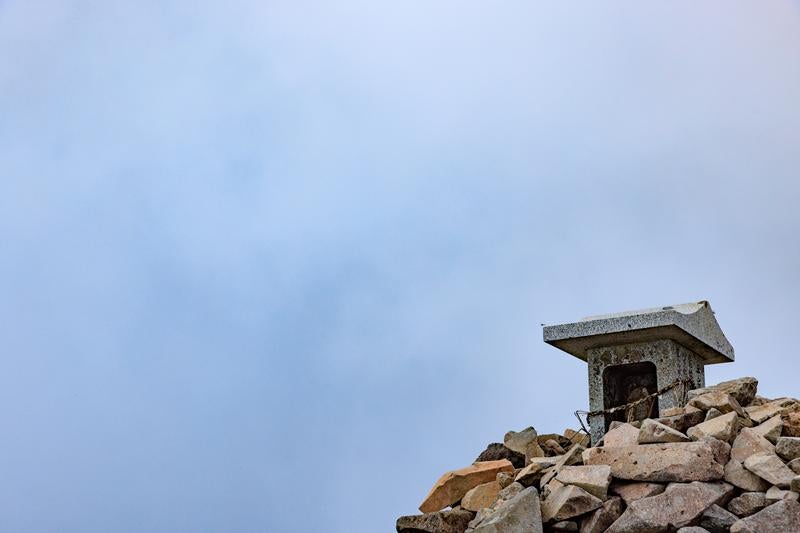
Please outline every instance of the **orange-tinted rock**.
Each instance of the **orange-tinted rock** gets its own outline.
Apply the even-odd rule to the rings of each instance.
[[[469,490],[481,484],[495,480],[497,472],[510,472],[515,469],[509,460],[501,460],[476,463],[468,467],[446,473],[439,478],[419,508],[424,513],[428,513],[438,511],[461,500]]]

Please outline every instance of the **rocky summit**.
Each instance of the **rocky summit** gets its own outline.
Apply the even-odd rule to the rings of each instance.
[[[571,531],[580,533],[741,532],[800,532],[800,400],[792,398],[765,399],[757,394],[757,379],[746,377],[686,392],[684,406],[670,407],[661,417],[610,423],[609,430],[592,446],[589,434],[569,428],[562,433],[540,434],[532,427],[506,433],[502,441],[489,444],[472,463],[442,474],[420,501],[420,514],[399,517],[395,526],[398,533],[537,533]]]

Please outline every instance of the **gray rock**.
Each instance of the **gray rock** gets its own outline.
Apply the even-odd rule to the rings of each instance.
[[[554,533],[567,532],[573,532],[577,533],[579,530],[577,522],[573,521],[562,521],[550,525],[549,530]]]
[[[691,411],[687,411],[683,414],[658,418],[657,421],[682,433],[686,433],[688,429],[703,422],[705,418],[705,413],[701,410],[696,409]]]
[[[775,449],[776,454],[780,456],[783,460],[788,462],[800,457],[800,437],[780,437],[777,441]]]
[[[769,483],[750,471],[744,468],[743,464],[735,459],[731,458],[729,462],[725,465],[724,474],[724,480],[745,491],[752,492],[764,492],[770,487]]]
[[[797,458],[787,463],[787,467],[789,467],[794,473],[799,474],[800,474],[800,458]]]
[[[670,531],[696,523],[706,509],[729,496],[734,490],[732,486],[723,482],[694,482],[690,483],[673,483],[668,486],[664,493],[656,496],[641,499],[631,503],[619,519],[614,523],[605,533],[624,533],[645,532],[656,533]]]
[[[573,485],[581,488],[602,500],[606,499],[609,485],[611,481],[611,468],[607,465],[588,465],[584,466],[563,466],[555,478],[564,485]]]
[[[735,412],[740,416],[747,418],[747,414],[735,398],[729,394],[719,391],[711,391],[696,397],[689,401],[687,405],[695,407],[704,411],[708,411],[713,408],[724,414]]]
[[[757,426],[753,428],[754,431],[768,440],[771,444],[776,444],[781,435],[783,427],[782,419],[780,415],[775,415]]]
[[[716,418],[722,415],[723,413],[717,409],[712,407],[711,409],[710,409],[706,412],[705,421],[708,421],[714,418]]]
[[[800,476],[795,476],[790,483],[790,488],[792,491],[800,493]]]
[[[580,445],[576,444],[565,454],[559,457],[552,469],[543,475],[540,482],[540,487],[544,487],[548,483],[557,475],[564,466],[569,466],[579,464],[582,462],[582,455],[584,448]]]
[[[730,442],[735,438],[738,427],[738,417],[736,413],[732,412],[706,421],[694,427],[690,428],[687,432],[688,436],[693,440],[699,440],[705,437],[711,437],[726,442]]]
[[[397,519],[396,526],[397,533],[417,533],[421,532],[436,533],[464,533],[469,523],[474,518],[474,513],[463,510],[449,510],[417,515],[403,516]]]
[[[752,455],[745,460],[744,464],[745,468],[772,484],[784,489],[789,488],[791,482],[795,475],[775,454],[767,453],[760,453]]]
[[[789,500],[781,500],[771,505],[751,516],[735,522],[729,531],[732,533],[796,532],[800,531],[800,503]]]
[[[707,530],[711,533],[727,533],[732,525],[739,519],[737,516],[716,504],[708,508],[701,516],[699,525]]]
[[[697,526],[691,526],[689,527],[683,527],[677,530],[677,533],[710,533],[705,528]]]
[[[536,430],[531,426],[519,432],[511,431],[507,432],[504,438],[504,443],[506,447],[513,451],[523,455],[527,458],[538,457],[544,456],[544,453],[538,443]]]
[[[551,493],[544,501],[541,508],[542,518],[543,522],[555,522],[569,519],[590,512],[602,506],[603,501],[580,488],[572,485],[563,485]]]
[[[731,457],[742,463],[751,455],[764,452],[773,453],[775,448],[772,444],[756,431],[752,428],[743,428],[733,442],[731,449]]]
[[[614,481],[610,487],[611,492],[618,495],[622,498],[626,505],[630,505],[634,501],[640,499],[657,495],[664,492],[666,485],[657,483],[645,482],[634,482]]]
[[[766,499],[772,502],[784,499],[789,499],[797,501],[800,497],[800,495],[798,492],[791,490],[787,490],[781,489],[776,486],[772,486],[767,490],[765,495]],[[797,478],[799,482],[800,478]]]
[[[505,459],[509,460],[515,468],[521,468],[525,466],[525,455],[512,450],[503,444],[499,443],[490,443],[487,447],[475,460],[474,462],[481,462]]]
[[[585,465],[608,464],[611,468],[613,477],[620,479],[638,481],[666,482],[709,481],[722,479],[724,471],[723,462],[717,462],[725,452],[726,444],[716,440],[698,441],[699,442],[651,444],[611,448],[590,448],[585,451],[583,457]]]
[[[757,391],[758,379],[751,377],[744,377],[733,380],[725,381],[713,386],[689,391],[687,396],[690,400],[713,390],[727,393],[734,397],[741,406],[746,406],[750,405],[756,396]]]
[[[468,533],[539,533],[543,531],[538,493],[535,487],[529,487],[520,491],[512,498],[503,502],[494,509],[469,524]]]
[[[657,420],[647,419],[642,422],[638,436],[638,444],[666,443],[669,442],[685,442],[690,441],[688,437],[682,433],[656,421]]]
[[[766,498],[765,492],[746,492],[734,498],[728,503],[727,508],[729,511],[740,517],[744,517],[749,516],[759,511],[767,506],[771,503]]]
[[[603,447],[614,447],[635,445],[638,444],[638,439],[640,430],[631,424],[626,423],[622,423],[610,429],[603,437]]]
[[[580,533],[602,533],[621,516],[624,506],[621,497],[612,497],[603,503],[603,505],[583,518],[580,529]]]

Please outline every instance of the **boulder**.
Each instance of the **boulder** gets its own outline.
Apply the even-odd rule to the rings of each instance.
[[[509,460],[504,460],[481,462],[462,469],[448,472],[441,476],[434,485],[419,508],[424,513],[428,513],[438,511],[461,500],[468,491],[478,485],[495,480],[497,472],[510,472],[515,469]]]
[[[657,419],[657,421],[680,432],[685,433],[690,428],[704,421],[706,416],[705,412],[696,408],[690,406],[686,406],[684,414],[673,416],[663,416]]]
[[[614,522],[620,517],[624,509],[624,505],[620,497],[612,497],[603,503],[603,505],[584,517],[581,522],[580,529],[580,533],[602,533]]]
[[[766,496],[764,492],[745,492],[731,500],[727,505],[727,509],[739,517],[745,517],[753,514],[764,508],[771,503],[767,501]]]
[[[747,458],[744,463],[745,468],[772,484],[784,489],[788,489],[792,480],[796,476],[781,460],[778,456],[772,453],[758,453]]]
[[[552,469],[544,474],[540,482],[540,487],[544,487],[552,479],[553,479],[564,466],[569,466],[579,464],[582,462],[582,455],[584,448],[579,445],[575,445],[566,453],[560,457],[559,457]]]
[[[552,492],[542,504],[542,521],[549,522],[566,520],[592,511],[602,506],[603,501],[587,492],[579,487],[572,485],[563,485]]]
[[[800,531],[800,503],[789,500],[781,500],[765,508],[752,516],[742,519],[733,524],[730,529],[730,533],[796,532]]]
[[[462,510],[450,510],[418,515],[402,516],[396,520],[396,531],[399,533],[419,533],[423,532],[432,533],[463,533],[469,523],[473,518],[474,514],[468,511]]]
[[[741,406],[746,406],[750,405],[756,396],[758,381],[755,377],[745,377],[737,379],[721,382],[713,386],[689,391],[687,395],[690,400],[709,392],[716,391],[727,393],[734,397]]]
[[[724,414],[731,412],[735,412],[742,417],[747,417],[746,413],[737,400],[730,394],[720,391],[713,390],[700,395],[690,400],[688,405],[695,407],[703,411],[707,411],[713,408]]]
[[[654,496],[663,493],[666,487],[664,484],[645,482],[634,482],[614,481],[611,485],[609,490],[614,494],[618,495],[622,498],[626,505],[630,505],[634,501],[644,498]]]
[[[742,463],[750,456],[756,453],[774,453],[774,445],[767,440],[752,428],[743,428],[734,440],[731,449],[731,457]]]
[[[792,460],[788,464],[787,462],[787,466],[795,473],[800,475],[800,458]]]
[[[797,501],[800,497],[799,493],[792,490],[783,490],[776,486],[772,486],[767,490],[765,495],[766,499],[772,502],[784,499],[789,499]]]
[[[775,444],[781,435],[783,427],[783,423],[779,414],[770,418],[753,428],[754,432],[760,435],[773,444]]]
[[[554,439],[549,439],[544,442],[541,446],[547,455],[553,456],[562,455],[566,452],[560,444]]]
[[[466,533],[542,533],[543,529],[538,493],[535,487],[529,487],[520,491],[512,498],[504,502],[495,509],[470,523]]]
[[[525,466],[525,455],[512,450],[503,444],[499,443],[490,443],[487,447],[476,459],[474,462],[483,462],[500,460],[505,459],[509,460],[515,468],[521,468]]]
[[[671,483],[662,494],[638,500],[631,503],[619,519],[613,523],[606,533],[665,532],[687,526],[699,520],[703,512],[712,505],[724,499],[731,494],[734,489],[731,485],[723,482],[694,482],[690,483]]]
[[[573,521],[559,521],[561,522],[554,523],[549,526],[548,531],[553,533],[572,532],[578,533],[579,529],[577,522]]]
[[[607,465],[591,465],[589,466],[565,466],[561,468],[556,477],[558,481],[565,485],[573,485],[581,488],[593,495],[602,500],[606,499],[609,485],[611,481],[611,468]]]
[[[637,439],[638,444],[678,442],[685,442],[689,440],[687,436],[680,432],[656,421],[657,420],[647,419],[642,422]]]
[[[699,525],[707,530],[711,533],[727,533],[732,525],[739,519],[737,516],[716,504],[708,508],[701,516]]]
[[[608,431],[603,438],[603,447],[616,447],[634,445],[638,443],[639,429],[632,425],[633,424],[624,423]]]
[[[667,408],[661,411],[660,414],[663,417],[668,417],[681,415],[685,413],[685,408],[680,406],[676,407]]]
[[[511,431],[507,432],[504,437],[504,445],[513,451],[523,455],[527,458],[538,457],[544,456],[544,453],[538,443],[536,430],[531,426],[519,432]]]
[[[496,476],[496,480],[502,489],[508,486],[513,483],[517,474],[516,470],[513,472],[499,472]]]
[[[688,436],[693,440],[699,440],[705,437],[711,437],[726,442],[730,442],[735,438],[738,427],[738,416],[734,411],[708,420],[691,428],[687,432]]]
[[[790,398],[780,398],[760,405],[748,407],[745,410],[753,421],[758,424],[762,423],[773,416],[780,415],[792,411],[792,407],[797,406],[797,400]]]
[[[546,471],[554,466],[555,464],[560,458],[556,457],[544,457],[540,458],[533,458],[530,464],[519,471],[514,480],[525,486],[530,486],[538,483]]]
[[[775,449],[775,453],[781,457],[784,460],[788,462],[800,457],[800,437],[780,437],[777,441]]]
[[[461,501],[461,507],[467,510],[476,512],[483,508],[491,506],[496,500],[501,489],[500,483],[495,480],[477,486],[469,490],[464,496]]]
[[[584,463],[588,465],[608,464],[611,468],[613,477],[620,479],[639,481],[666,482],[710,481],[722,479],[724,471],[723,462],[717,462],[725,452],[719,446],[728,446],[719,441],[706,440],[694,442],[637,445],[635,446],[590,448],[583,453]]]
[[[764,492],[769,488],[770,484],[755,474],[746,469],[743,464],[735,459],[731,458],[725,466],[724,471],[724,480],[745,491],[752,492]]]
[[[705,528],[698,526],[691,526],[689,527],[683,527],[677,530],[677,533],[710,533]]]

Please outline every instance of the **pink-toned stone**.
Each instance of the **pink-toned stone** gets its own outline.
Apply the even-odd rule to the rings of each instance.
[[[504,459],[496,461],[479,462],[462,469],[448,472],[441,476],[434,485],[419,508],[421,512],[426,513],[438,511],[461,500],[468,491],[478,485],[495,480],[497,472],[512,472],[514,468],[510,461]]]
[[[666,485],[657,483],[645,482],[634,482],[614,481],[610,487],[611,492],[620,496],[624,501],[626,505],[630,505],[634,501],[644,498],[654,496],[664,492]]]
[[[665,482],[711,481],[723,478],[723,466],[727,459],[722,462],[724,450],[720,450],[720,445],[728,446],[721,442],[714,440],[696,442],[652,444],[618,447],[603,447],[587,449],[583,455],[584,464],[590,465],[605,464],[611,466],[613,478],[640,481]]]

